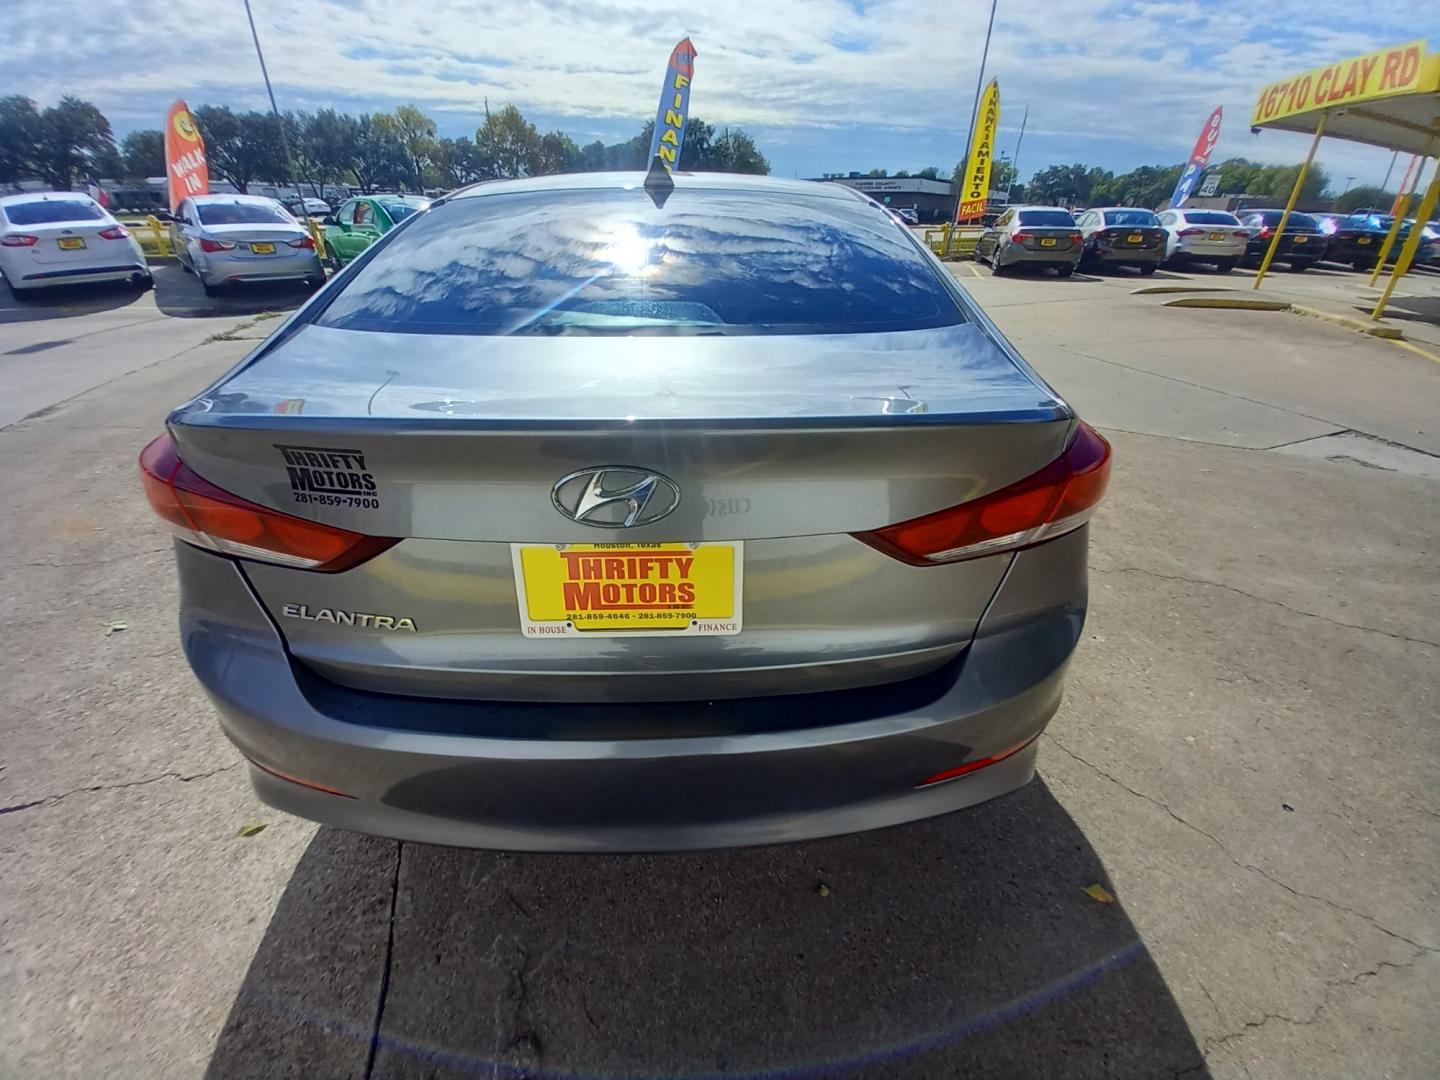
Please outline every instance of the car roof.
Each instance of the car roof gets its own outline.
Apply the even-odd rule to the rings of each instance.
[[[1067,213],[1071,213],[1071,211],[1062,206],[1039,204],[1018,204],[1009,208],[1018,211],[1034,210],[1057,211]]]
[[[1089,210],[1093,210],[1101,212],[1118,211],[1141,211],[1151,213],[1157,212],[1144,207],[1122,206],[1105,206],[1103,207],[1090,207]]]
[[[188,197],[197,204],[210,204],[226,202],[231,203],[258,205],[277,203],[279,200],[266,196],[253,195],[237,193],[208,193]]]
[[[715,190],[776,194],[794,194],[812,197],[869,201],[865,196],[842,184],[822,181],[790,180],[760,175],[746,174],[674,172],[670,174],[676,189]],[[444,200],[547,191],[588,190],[627,190],[643,186],[646,173],[632,171],[562,174],[514,180],[485,181],[450,193]]]
[[[70,201],[86,203],[94,203],[93,199],[84,192],[32,192],[0,196],[0,206],[41,201]]]

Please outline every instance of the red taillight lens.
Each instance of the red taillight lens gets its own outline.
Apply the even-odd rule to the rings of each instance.
[[[17,234],[13,234],[0,238],[0,245],[8,247],[26,247],[35,245],[38,241],[38,237],[31,235]]]
[[[1033,239],[1033,235],[1023,232],[1017,232],[1012,235],[1012,241],[1018,243],[1023,243]]]
[[[1077,231],[1069,234],[1068,239],[1071,244],[1083,243],[1083,234]]]
[[[1249,235],[1248,231],[1244,230],[1235,230],[1232,235],[1236,238],[1248,239]]]
[[[1189,236],[1195,236],[1204,234],[1206,230],[1196,227],[1190,227],[1178,231],[1177,235],[1182,237]]]
[[[1266,227],[1260,230],[1258,234],[1260,238],[1266,238],[1271,236],[1273,229]]]
[[[130,235],[129,230],[124,226],[118,225],[99,231],[98,236],[103,239],[112,240],[124,239]]]
[[[1059,458],[1039,471],[1004,488],[958,506],[867,533],[854,534],[862,541],[913,566],[948,563],[1026,547],[1076,529],[1087,521],[1104,494],[1110,472],[1111,448],[1106,440],[1082,421],[1071,444]]]
[[[285,242],[292,248],[314,250],[317,248],[313,237],[307,235],[297,239]]]
[[[199,244],[202,251],[210,253],[231,250],[236,247],[236,243],[219,241],[208,238],[201,238]]]
[[[184,540],[221,553],[303,569],[332,572],[348,569],[396,544],[395,538],[373,537],[301,519],[244,500],[199,477],[180,459],[173,438],[168,433],[153,440],[142,452],[139,461],[143,486],[153,508]]]

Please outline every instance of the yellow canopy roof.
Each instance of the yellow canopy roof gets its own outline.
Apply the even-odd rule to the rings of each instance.
[[[1251,126],[1313,133],[1322,115],[1326,115],[1325,135],[1422,155],[1440,154],[1440,53],[1430,53],[1423,38],[1316,68],[1272,83],[1261,89],[1252,114]]]

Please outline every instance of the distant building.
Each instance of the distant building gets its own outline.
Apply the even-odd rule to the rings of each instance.
[[[887,206],[897,209],[908,208],[915,210],[921,222],[928,223],[945,221],[953,217],[957,200],[949,182],[913,177],[822,176],[810,178],[817,181],[839,183],[865,194]]]

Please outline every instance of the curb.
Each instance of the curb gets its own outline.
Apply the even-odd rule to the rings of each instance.
[[[1233,287],[1217,286],[1201,286],[1197,287],[1176,285],[1142,287],[1131,290],[1131,295],[1150,295],[1184,293],[1199,293],[1232,292],[1236,291]]]
[[[1275,311],[1284,311],[1333,323],[1359,333],[1386,340],[1400,341],[1404,339],[1403,331],[1395,327],[1379,325],[1368,320],[1288,302],[1252,298],[1189,297],[1165,302],[1165,306],[1220,309]],[[1200,291],[1175,289],[1174,291]]]
[[[1288,311],[1292,306],[1287,302],[1252,298],[1190,297],[1165,302],[1165,306],[1220,309],[1275,311]]]

